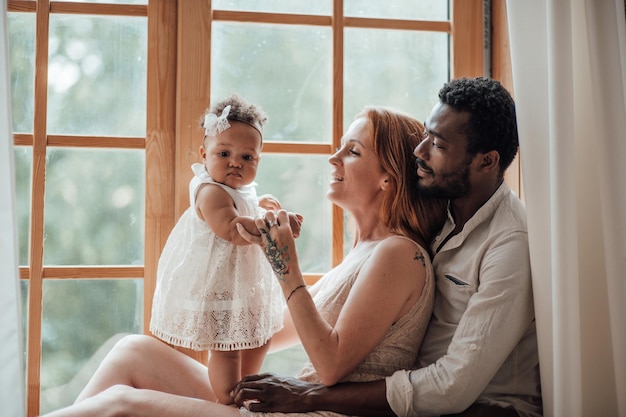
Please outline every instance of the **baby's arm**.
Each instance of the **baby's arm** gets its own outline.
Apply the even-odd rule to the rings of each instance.
[[[232,243],[238,245],[249,245],[250,243],[243,238],[237,230],[236,226],[239,222],[250,234],[259,235],[259,232],[254,223],[254,217],[240,215],[231,197],[227,192],[217,185],[209,184],[204,184],[198,191],[196,197],[196,205],[198,214],[207,224],[215,234]]]
[[[299,237],[303,220],[303,216],[297,213],[289,212],[288,213],[289,221],[293,236],[295,238]]]

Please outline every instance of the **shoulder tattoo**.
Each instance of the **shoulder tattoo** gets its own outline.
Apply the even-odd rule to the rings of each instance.
[[[415,257],[414,255],[414,260],[418,260],[421,261],[423,266],[425,267],[425,257],[420,252],[416,252]]]

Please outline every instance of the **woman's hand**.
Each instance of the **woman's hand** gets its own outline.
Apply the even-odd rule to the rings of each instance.
[[[276,213],[269,211],[265,214],[264,218],[257,218],[254,222],[260,233],[260,236],[256,236],[246,231],[243,226],[237,224],[237,228],[242,237],[249,242],[261,246],[265,255],[277,276],[279,280],[285,282],[292,268],[297,269],[298,265],[297,255],[292,228],[290,224],[291,220],[289,215],[286,211],[281,209]]]

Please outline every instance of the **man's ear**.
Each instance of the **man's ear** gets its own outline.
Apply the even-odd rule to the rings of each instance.
[[[486,172],[493,170],[499,170],[499,161],[500,157],[498,151],[493,150],[483,154],[480,160],[480,169]]]

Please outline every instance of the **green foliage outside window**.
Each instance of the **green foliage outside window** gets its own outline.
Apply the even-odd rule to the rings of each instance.
[[[212,50],[197,53],[212,53],[211,97],[214,101],[236,92],[263,107],[270,116],[264,140],[331,143],[333,70],[332,28],[213,22]],[[146,115],[147,19],[135,17],[121,18],[52,14],[50,24],[47,134],[137,137],[145,137]],[[142,150],[47,148],[44,224],[44,265],[143,265],[144,244],[145,156]],[[143,288],[141,280],[114,279],[108,280],[45,280],[42,332],[41,412],[49,411],[70,403],[87,376],[83,375],[120,334],[143,331]],[[348,28],[344,32],[344,130],[365,104],[380,104],[400,108],[424,120],[436,97],[436,91],[449,78],[448,34]],[[304,272],[322,273],[331,268],[331,206],[325,197],[330,171],[327,155],[263,155],[257,179],[259,193],[275,194],[287,209],[304,214],[304,228],[297,243]],[[13,132],[33,133],[35,13],[9,13],[9,26]],[[362,17],[413,18],[402,14],[408,9],[420,19],[447,19],[447,2],[421,0],[345,1],[347,15]],[[16,146],[15,155],[20,266],[29,264],[29,236],[32,148]],[[250,1],[213,0],[214,7],[221,8],[320,14],[331,14],[332,2]],[[268,360],[269,370],[287,369],[273,357]],[[22,302],[28,303],[27,281],[22,283]],[[293,360],[288,358],[289,371],[293,371]]]

